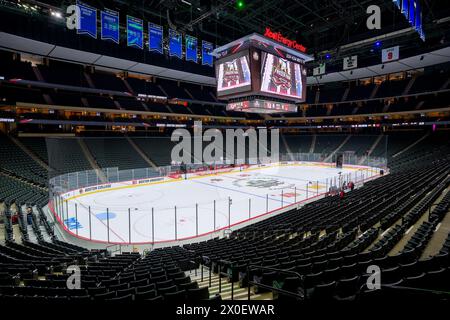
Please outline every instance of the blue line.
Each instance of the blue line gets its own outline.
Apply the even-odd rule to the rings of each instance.
[[[194,180],[191,181],[201,184],[202,184],[216,188],[220,188],[231,191],[239,193],[251,195],[255,197],[259,197],[265,199],[267,197],[243,191],[240,191],[233,189],[221,186],[211,184]],[[282,201],[278,199],[271,198],[269,197],[270,201],[271,200],[277,201],[281,203]],[[291,204],[294,202],[290,202],[283,200],[283,204],[285,201],[287,204]]]

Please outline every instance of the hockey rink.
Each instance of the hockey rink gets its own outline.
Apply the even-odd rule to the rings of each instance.
[[[81,190],[65,194],[63,202],[53,204],[65,226],[66,230],[80,238],[113,243],[146,243],[179,240],[203,235],[232,226],[234,230],[242,222],[264,215],[268,216],[275,215],[278,209],[315,197],[319,197],[325,193],[331,185],[337,185],[350,180],[358,182],[377,177],[378,169],[359,166],[346,166],[340,169],[318,164],[297,163],[275,164],[262,167],[255,166],[244,169],[232,169],[219,172],[205,172],[148,181],[115,184],[97,188]]]

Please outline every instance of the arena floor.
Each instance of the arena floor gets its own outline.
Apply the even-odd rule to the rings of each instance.
[[[63,205],[68,209],[63,220],[68,231],[81,238],[114,243],[139,243],[160,242],[184,239],[207,234],[220,229],[226,229],[230,224],[234,229],[249,219],[254,219],[259,216],[276,214],[277,209],[323,195],[330,185],[345,181],[361,181],[375,177],[378,172],[376,168],[358,167],[346,167],[339,169],[316,164],[293,163],[281,165],[272,165],[265,167],[252,167],[245,169],[236,169],[212,174],[204,172],[190,175],[185,179],[181,177],[145,184],[132,184],[113,187],[109,189],[83,193],[66,197],[68,203]]]

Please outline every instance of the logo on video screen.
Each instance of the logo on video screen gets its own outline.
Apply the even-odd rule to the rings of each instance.
[[[279,62],[274,65],[274,69],[272,75],[272,79],[273,83],[277,86],[280,86],[288,90],[291,86],[291,74],[290,69],[288,64],[289,62],[288,61],[279,59],[278,61]]]
[[[237,64],[237,60],[233,60],[233,61],[225,63],[224,68],[224,74],[223,78],[226,83],[231,83],[233,84],[239,81],[240,77],[239,69],[238,68]]]

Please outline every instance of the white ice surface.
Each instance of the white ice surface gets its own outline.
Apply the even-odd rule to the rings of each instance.
[[[225,228],[230,224],[232,225],[276,209],[306,199],[308,186],[308,197],[325,192],[330,180],[338,182],[339,171],[345,181],[350,176],[353,181],[367,178],[368,171],[351,168],[339,169],[322,166],[302,164],[246,170],[241,172],[225,173],[179,181],[172,181],[151,185],[137,185],[132,187],[83,195],[69,200],[68,218],[73,222],[76,215],[78,219],[78,231],[75,222],[68,226],[70,231],[82,237],[108,242],[108,230],[107,209],[109,214],[109,242],[129,243],[131,234],[131,242],[136,243],[171,240],[175,239],[175,210],[176,212],[176,229],[177,239],[196,236],[196,204],[198,204],[198,235],[214,231],[214,199],[215,203],[216,220],[215,229]],[[154,214],[154,234],[152,237],[152,207]],[[231,198],[230,215],[228,202]],[[89,219],[89,207],[91,212],[91,219]],[[319,180],[319,189],[315,188]]]

